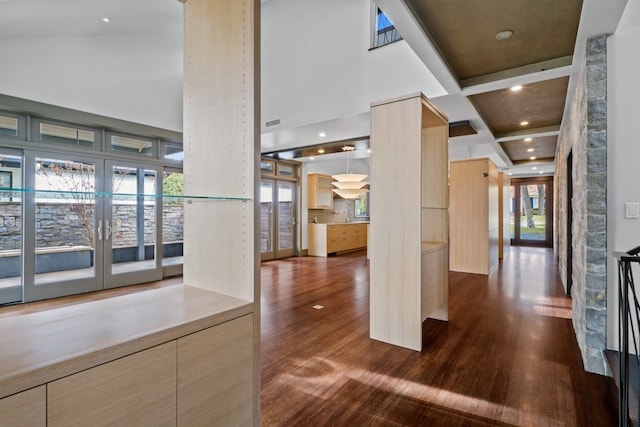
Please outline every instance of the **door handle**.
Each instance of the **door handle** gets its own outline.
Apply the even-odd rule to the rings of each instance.
[[[112,232],[112,228],[109,224],[109,221],[107,220],[105,221],[106,229],[106,233],[105,240],[109,240]]]
[[[97,232],[99,242],[100,241],[102,240],[102,220],[99,220]]]

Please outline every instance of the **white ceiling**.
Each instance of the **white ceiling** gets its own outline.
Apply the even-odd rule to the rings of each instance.
[[[0,0],[0,44],[2,39],[52,36],[78,36],[142,34],[172,34],[182,36],[182,3],[176,0]],[[449,94],[433,100],[452,121],[471,119],[479,132],[475,135],[455,138],[450,144],[451,158],[490,157],[501,168],[508,169],[515,174],[531,174],[530,166],[514,168],[487,127],[471,105],[424,33],[415,24],[403,3],[396,0],[378,0],[391,19],[397,20],[396,24],[405,39]],[[312,145],[324,142],[317,134],[321,131],[329,131],[335,140],[360,137],[369,133],[369,118],[367,112],[330,120],[266,132],[263,136],[263,151],[272,151],[282,148],[290,148],[294,145]],[[590,36],[614,31],[626,0],[584,0],[584,4],[577,45]],[[491,87],[505,87],[531,79],[531,75],[502,81],[492,82]],[[571,70],[566,70],[570,75],[576,72],[581,52],[577,50]],[[552,172],[554,165],[546,165],[544,172]],[[571,81],[568,98],[572,94],[575,83]],[[103,17],[110,17],[111,23],[100,22]]]

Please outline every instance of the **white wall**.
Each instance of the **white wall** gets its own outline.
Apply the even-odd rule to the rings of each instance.
[[[0,56],[2,63],[0,70],[0,93],[41,102],[182,132],[182,35],[144,35],[111,36],[4,38],[0,41]]]
[[[640,203],[640,97],[640,57],[637,52],[640,41],[640,1],[629,1],[617,30],[608,40],[608,90],[608,136],[607,159],[608,166],[607,193],[607,252],[626,251],[640,244],[640,219],[624,219],[624,203],[629,202]],[[614,338],[618,336],[616,327],[617,320],[617,266],[613,257],[609,256],[607,280],[608,290],[607,347],[618,348]]]
[[[407,44],[403,41],[369,51],[370,39],[371,0],[271,0],[262,5],[262,67],[262,123],[280,118],[282,126],[300,125],[368,111],[371,102],[421,91],[429,98],[444,95],[445,91]]]

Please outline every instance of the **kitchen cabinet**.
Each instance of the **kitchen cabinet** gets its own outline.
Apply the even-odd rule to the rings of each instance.
[[[450,270],[454,271],[487,275],[497,267],[499,259],[500,219],[499,193],[504,190],[499,188],[499,179],[497,167],[491,160],[486,158],[451,162],[450,169]]]
[[[327,254],[359,249],[367,247],[367,237],[368,223],[364,222],[354,222],[352,223],[312,224],[308,224],[308,254],[311,256],[322,256],[326,257]]]
[[[376,191],[371,203],[370,240],[370,336],[374,339],[419,351],[422,347],[423,322],[427,319],[448,320],[448,119],[434,107],[423,94],[416,94],[371,104],[371,146],[373,154],[371,160],[371,185]]]
[[[46,427],[46,387],[44,385],[0,399],[0,426],[15,426]]]
[[[174,341],[77,373],[48,384],[47,403],[48,427],[118,425],[132,425],[175,426],[176,400],[176,346]]]
[[[250,426],[253,422],[251,409],[252,403],[253,335],[253,315],[248,315],[196,333],[178,340],[178,403],[177,408],[178,426],[190,427],[227,426]]]
[[[311,173],[307,175],[308,183],[308,209],[333,209],[333,184],[332,186],[333,179],[331,176],[317,173]]]
[[[253,305],[245,300],[189,286],[172,286],[12,317],[0,318],[0,332],[4,338],[0,350],[0,410],[10,405],[12,417],[34,417],[34,422],[12,423],[7,425],[38,425],[39,415],[46,416],[47,426],[90,425],[142,425],[167,426],[184,425],[192,426],[229,425],[258,425],[254,410],[254,374],[255,346]]]

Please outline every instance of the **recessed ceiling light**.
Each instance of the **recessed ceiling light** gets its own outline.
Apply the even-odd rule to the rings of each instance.
[[[511,30],[504,30],[495,34],[494,38],[500,41],[505,40],[509,38],[513,35],[513,31]]]
[[[322,137],[326,137],[326,133],[324,132],[320,132],[318,135],[318,136],[324,138]]]
[[[322,148],[320,148],[319,150],[318,148],[318,153],[321,154],[322,154],[326,151]]]
[[[539,171],[539,174],[543,174],[545,172],[543,171]]]
[[[532,170],[537,170],[537,167],[533,166],[535,167],[532,167]]]
[[[310,157],[309,158],[310,161],[312,161],[316,159],[312,156]]]
[[[510,176],[512,176],[512,173],[510,172],[507,174]]]
[[[531,142],[532,140],[532,138],[530,137],[526,138],[523,140],[526,142]]]
[[[536,157],[535,156],[531,156],[530,159],[531,160],[536,160]]]
[[[529,124],[529,122],[527,121],[524,121],[520,122],[521,127],[522,126],[525,126]]]
[[[101,21],[105,23],[110,23],[110,21],[111,21],[109,17],[105,17],[101,18]]]
[[[534,150],[534,148],[531,148],[527,149],[527,152],[533,152]]]
[[[515,85],[510,88],[510,90],[516,92],[522,90],[523,86],[521,85]]]

